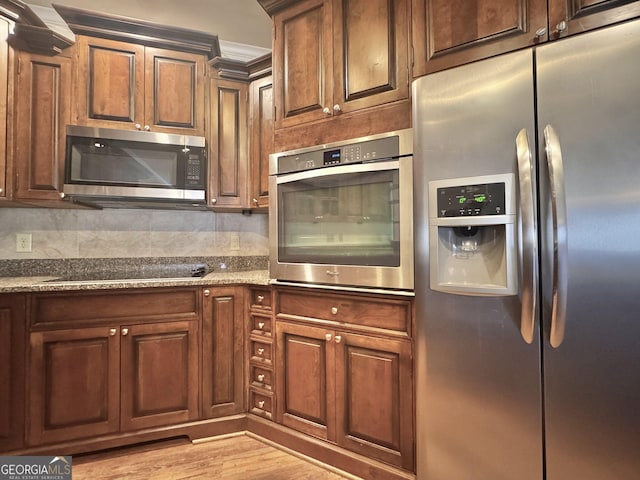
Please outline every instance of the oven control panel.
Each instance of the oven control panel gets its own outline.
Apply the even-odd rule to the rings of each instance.
[[[397,135],[362,141],[313,150],[305,150],[298,153],[281,155],[277,159],[277,173],[281,174],[346,164],[369,162],[398,157],[400,152],[399,144],[400,138]]]

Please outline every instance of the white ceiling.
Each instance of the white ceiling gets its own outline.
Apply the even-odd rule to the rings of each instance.
[[[224,44],[228,42],[271,49],[271,20],[256,0],[25,0],[27,4],[50,7],[55,4],[133,18],[152,22],[197,30],[218,35],[224,55]]]

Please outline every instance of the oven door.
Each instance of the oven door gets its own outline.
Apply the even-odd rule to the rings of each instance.
[[[270,248],[270,274],[275,280],[339,285],[412,290],[413,286],[412,195],[412,158],[406,157],[381,162],[336,166],[271,177],[271,185]]]

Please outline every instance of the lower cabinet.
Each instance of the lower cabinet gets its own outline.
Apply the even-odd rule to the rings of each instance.
[[[23,295],[6,294],[8,295],[0,295],[0,452],[8,451],[22,447],[24,443],[24,423],[25,351],[25,334],[27,297]]]
[[[275,360],[277,385],[276,421],[295,430],[329,441],[357,453],[410,471],[414,470],[414,439],[412,343],[409,338],[396,338],[357,332],[358,325],[334,325],[321,318],[323,312],[318,312],[318,326],[306,320],[300,322],[291,320],[291,311],[284,314],[287,292],[280,296],[279,312],[275,327],[277,351]],[[298,300],[306,305],[322,297],[307,298],[301,293]],[[352,300],[345,296],[341,302],[347,303]],[[334,296],[326,296],[328,303]]]
[[[30,421],[28,443],[32,446],[131,431],[190,421],[199,419],[199,330],[200,310],[197,289],[175,290],[152,293],[121,293],[69,294],[37,296],[32,301],[34,331],[30,333],[29,393],[28,413]],[[107,311],[101,308],[105,305],[111,305]],[[76,321],[78,326],[68,326]]]
[[[202,340],[202,413],[204,418],[210,418],[240,413],[244,411],[244,334],[244,289],[240,287],[218,287],[204,289]]]

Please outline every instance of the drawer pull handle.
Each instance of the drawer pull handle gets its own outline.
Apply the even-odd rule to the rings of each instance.
[[[265,376],[264,374],[260,374],[257,376],[257,380],[262,383],[263,381],[264,383]]]
[[[257,303],[262,304],[264,300],[264,296],[262,295],[258,295],[257,298]]]
[[[331,312],[333,315],[337,315],[338,311],[338,308],[334,306],[334,307],[331,308]]]
[[[261,331],[264,328],[265,324],[264,322],[260,322],[258,323],[258,327]]]
[[[257,404],[260,409],[263,409],[265,404],[265,401],[261,400],[262,401],[258,401]]]
[[[325,338],[327,342],[331,341],[332,337],[332,334],[328,333],[326,335],[325,333]]]
[[[259,356],[263,356],[264,352],[264,348],[259,348],[257,351],[257,352]]]
[[[111,328],[109,331],[109,335],[111,336],[115,336],[117,332],[117,329],[115,328]]]
[[[337,343],[341,343],[342,337],[341,339],[341,335],[336,335],[335,338],[335,342]]]
[[[127,336],[129,332],[129,329],[127,328],[123,328],[122,330],[122,334],[123,336]]]

